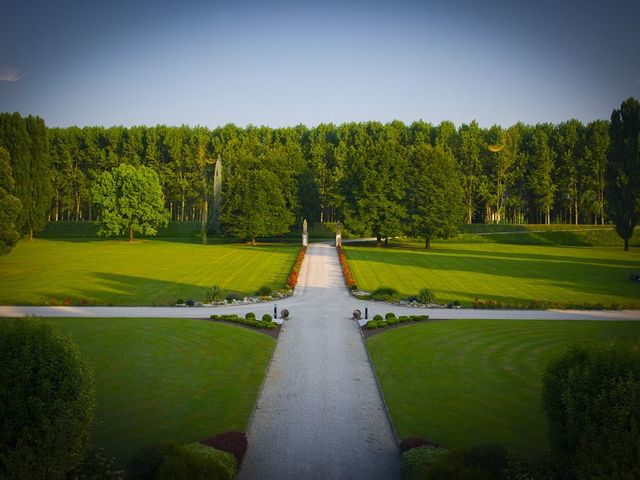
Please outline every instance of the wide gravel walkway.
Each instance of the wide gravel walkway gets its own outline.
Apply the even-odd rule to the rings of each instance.
[[[313,244],[308,248],[293,301],[303,297],[305,302],[292,312],[293,318],[285,323],[249,430],[249,448],[240,473],[240,479],[394,479],[400,477],[399,454],[368,357],[357,326],[344,309],[344,302],[350,299],[345,287],[335,248],[325,244]]]

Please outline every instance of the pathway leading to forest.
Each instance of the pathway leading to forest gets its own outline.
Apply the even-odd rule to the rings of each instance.
[[[346,291],[335,248],[327,244],[312,244],[308,249],[300,274],[291,309],[294,318],[287,321],[279,337],[274,356],[249,429],[249,446],[239,478],[250,480],[258,479],[394,479],[400,476],[399,456],[393,435],[367,354],[356,323],[350,320],[345,306],[351,299]]]

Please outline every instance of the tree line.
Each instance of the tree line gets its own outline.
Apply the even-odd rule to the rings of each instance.
[[[147,166],[157,173],[171,221],[207,221],[211,211],[214,160],[222,159],[223,173],[221,219],[224,232],[238,237],[277,236],[289,232],[306,217],[310,223],[341,220],[352,232],[376,235],[379,239],[402,233],[425,237],[446,236],[456,223],[604,223],[610,220],[607,215],[606,175],[611,143],[611,121],[598,120],[585,124],[573,119],[556,125],[550,123],[483,128],[474,121],[457,127],[447,120],[435,125],[420,120],[407,125],[397,120],[386,124],[371,122],[277,128],[227,125],[213,129],[189,126],[45,128],[42,119],[0,113],[0,145],[10,153],[17,199],[33,205],[33,212],[21,215],[18,227],[22,232],[40,228],[44,220],[92,221],[99,217],[90,191],[101,174],[123,164]],[[33,174],[45,166],[42,175]]]

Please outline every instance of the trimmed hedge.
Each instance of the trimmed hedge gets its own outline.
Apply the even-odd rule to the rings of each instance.
[[[370,320],[367,323],[363,328],[368,330],[372,330],[380,328],[385,328],[389,326],[393,326],[401,323],[405,323],[413,321],[422,321],[430,319],[428,315],[420,315],[402,316],[397,319],[393,313],[386,313],[387,319],[385,320],[381,315],[377,314]]]
[[[231,480],[235,479],[237,465],[235,457],[229,453],[198,443],[192,443],[186,445],[172,446],[165,454],[155,476],[156,480]]]
[[[232,314],[220,315],[214,314],[210,316],[210,319],[216,321],[225,321],[249,326],[260,329],[272,330],[276,329],[278,325],[274,322],[270,320],[266,321],[264,320],[265,316],[263,316],[263,321],[259,321],[255,319],[255,314],[248,313],[245,318],[240,317],[236,314]],[[266,315],[269,317],[271,315]]]

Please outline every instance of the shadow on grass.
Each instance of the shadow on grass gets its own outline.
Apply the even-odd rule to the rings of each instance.
[[[93,274],[97,279],[92,287],[75,286],[72,291],[58,291],[51,289],[46,292],[35,292],[42,297],[39,304],[48,303],[64,304],[65,300],[70,301],[74,305],[125,306],[165,306],[174,305],[177,299],[200,301],[205,297],[207,288],[202,286],[135,276],[98,272]]]
[[[640,266],[640,262],[557,255],[548,255],[533,253],[491,252],[460,249],[439,248],[425,252],[410,248],[400,252],[389,249],[367,250],[360,261],[378,263],[382,265],[408,266],[432,271],[466,272],[472,274],[487,274],[536,281],[542,281],[550,286],[572,289],[578,292],[596,295],[628,296],[632,298],[640,294],[638,288],[629,279],[629,273]],[[512,302],[522,300],[513,296],[483,294],[478,297]],[[357,248],[350,251],[358,252]]]

